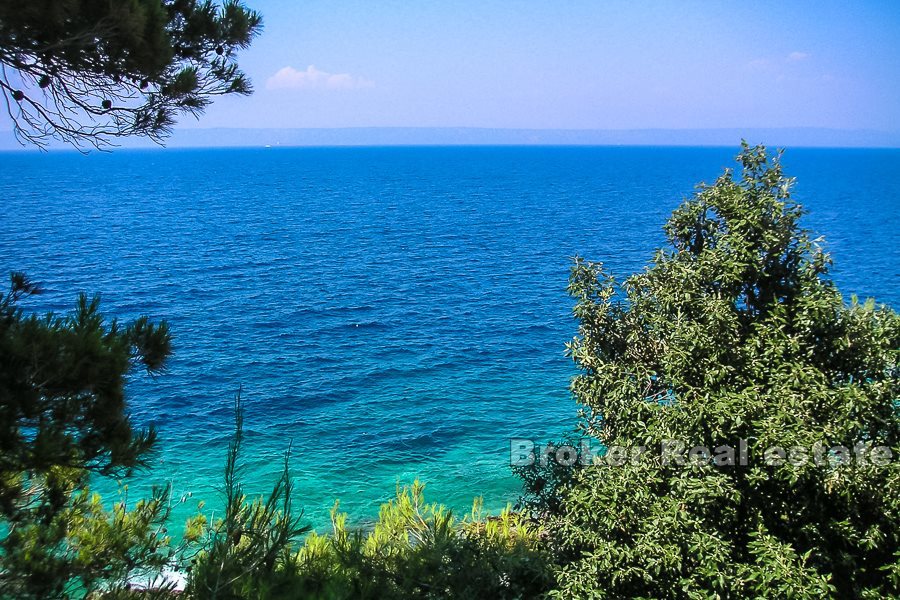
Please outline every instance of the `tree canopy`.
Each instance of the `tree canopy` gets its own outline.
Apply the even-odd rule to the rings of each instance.
[[[871,301],[846,303],[829,276],[830,259],[800,223],[803,210],[791,198],[792,180],[784,176],[778,155],[770,156],[763,147],[742,147],[739,178],[729,171],[677,208],[665,228],[672,247],[660,250],[647,269],[619,283],[598,264],[577,260],[569,282],[580,330],[569,350],[582,372],[573,382],[573,391],[584,408],[582,428],[609,449],[596,466],[581,468],[564,487],[546,525],[560,558],[559,597],[671,597],[883,598],[900,596],[900,379],[900,315]],[[647,450],[633,459],[622,460],[620,448]],[[745,465],[740,462],[741,439],[747,444]],[[727,447],[737,453],[729,466]]]
[[[251,93],[251,85],[235,61],[237,51],[246,47],[261,29],[261,16],[235,0],[218,4],[209,0],[5,0],[0,7],[0,88],[18,140],[44,146],[53,138],[79,146],[104,147],[125,136],[145,136],[160,142],[169,133],[179,114],[199,115],[215,95]]]

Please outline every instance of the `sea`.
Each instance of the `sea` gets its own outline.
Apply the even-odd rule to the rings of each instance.
[[[234,425],[234,398],[239,391],[244,409],[243,479],[248,494],[265,493],[279,476],[288,447],[296,507],[313,528],[328,529],[330,510],[337,500],[352,522],[365,526],[400,486],[419,480],[426,484],[426,497],[463,515],[479,495],[491,512],[517,501],[521,486],[509,467],[511,440],[555,441],[575,429],[578,407],[567,388],[576,370],[564,347],[577,331],[566,287],[572,256],[601,261],[621,279],[644,268],[665,240],[662,228],[669,213],[702,182],[710,183],[734,163],[735,147],[373,147],[119,150],[85,155],[69,151],[0,153],[0,272],[24,271],[46,291],[23,304],[28,311],[67,313],[80,292],[101,295],[104,314],[125,321],[145,314],[172,327],[174,353],[165,372],[150,377],[137,368],[128,379],[128,407],[136,425],[158,427],[160,443],[151,468],[128,481],[96,483],[109,499],[137,498],[150,482],[172,486],[175,520],[193,513],[202,499],[208,512],[220,507],[224,461]],[[832,276],[842,292],[900,308],[900,149],[794,149],[784,152],[785,172],[797,180],[793,196],[809,210],[803,225],[820,236],[834,260]]]

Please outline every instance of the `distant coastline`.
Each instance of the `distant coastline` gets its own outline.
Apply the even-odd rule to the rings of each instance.
[[[520,145],[549,146],[719,146],[734,147],[741,139],[781,147],[886,148],[900,148],[900,131],[852,130],[821,128],[768,128],[575,130],[571,129],[500,129],[467,127],[447,128],[372,127],[346,128],[270,129],[236,128],[178,128],[165,145],[170,148],[346,146],[465,146]],[[22,150],[10,130],[0,133],[0,150]],[[151,148],[160,146],[146,140],[121,140],[121,148]]]

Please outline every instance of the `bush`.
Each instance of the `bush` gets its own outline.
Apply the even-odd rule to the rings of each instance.
[[[306,598],[536,598],[547,590],[551,582],[548,555],[541,550],[542,540],[537,526],[508,507],[496,518],[486,518],[483,513],[480,500],[475,500],[471,514],[459,521],[441,505],[425,503],[423,485],[416,481],[411,486],[398,488],[396,498],[381,507],[379,518],[370,532],[349,531],[346,525],[346,515],[339,513],[337,504],[332,512],[333,532],[329,535],[310,535],[297,555],[297,570]]]
[[[336,503],[332,511],[333,532],[328,535],[309,534],[297,551],[292,545],[310,528],[299,525],[303,514],[292,514],[292,487],[286,456],[283,474],[267,498],[247,499],[240,484],[239,454],[242,437],[242,412],[238,395],[236,406],[236,432],[225,464],[225,516],[209,526],[202,514],[191,520],[185,530],[188,542],[200,545],[191,561],[186,596],[206,599],[275,598],[533,598],[550,588],[549,557],[540,550],[541,540],[537,526],[508,507],[496,518],[485,517],[480,499],[475,501],[471,513],[459,521],[442,505],[425,503],[424,486],[417,481],[410,486],[397,489],[396,498],[381,507],[378,519],[370,531],[351,530]]]

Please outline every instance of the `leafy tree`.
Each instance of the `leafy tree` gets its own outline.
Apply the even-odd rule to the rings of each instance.
[[[172,348],[167,324],[153,324],[143,317],[125,326],[114,320],[107,323],[99,309],[99,299],[80,295],[75,312],[67,316],[27,314],[20,305],[24,299],[41,291],[21,274],[12,274],[10,291],[0,299],[0,548],[0,596],[47,598],[121,581],[130,571],[162,562],[160,528],[168,513],[167,490],[157,491],[152,499],[138,503],[131,512],[123,501],[108,513],[87,487],[92,474],[124,477],[145,463],[155,443],[154,431],[135,432],[128,417],[124,391],[125,376],[138,366],[150,373],[161,371]]]
[[[209,0],[5,0],[0,5],[0,86],[18,140],[45,146],[53,137],[78,146],[108,147],[117,137],[136,135],[159,141],[169,133],[177,115],[186,113],[197,116],[218,94],[250,94],[251,86],[235,62],[235,51],[246,47],[261,28],[261,17],[235,0],[226,0],[221,6]]]
[[[711,186],[704,185],[674,212],[665,229],[672,248],[659,250],[648,268],[619,284],[598,265],[577,259],[569,281],[580,332],[568,349],[582,372],[573,382],[573,392],[584,408],[581,428],[611,449],[596,465],[582,468],[562,490],[560,507],[546,525],[561,560],[556,597],[776,598],[879,598],[900,596],[900,369],[900,316],[885,306],[844,300],[828,276],[830,259],[800,225],[802,210],[790,197],[792,181],[783,175],[778,156],[745,144],[738,158],[743,174],[737,179],[729,169]],[[747,465],[728,466],[727,446],[735,449],[735,461],[740,462],[740,439],[747,440]],[[648,450],[634,461],[613,447],[640,448]],[[786,458],[766,448],[794,449]],[[685,444],[681,453],[668,439]],[[893,460],[875,447],[889,448]],[[687,448],[706,447],[687,456]]]

